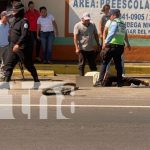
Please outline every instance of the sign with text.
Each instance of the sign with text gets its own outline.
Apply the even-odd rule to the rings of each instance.
[[[97,26],[98,25],[98,21],[100,17],[100,13],[103,5],[108,4],[109,4],[112,9],[120,9],[122,19],[125,21],[127,29],[128,34],[138,36],[142,35],[146,36],[150,35],[150,0],[66,0],[66,5],[68,5],[67,9],[68,11],[68,34],[73,33],[73,29],[76,22],[77,23],[80,19],[81,17],[84,12],[89,12],[91,15],[92,20],[96,25]]]

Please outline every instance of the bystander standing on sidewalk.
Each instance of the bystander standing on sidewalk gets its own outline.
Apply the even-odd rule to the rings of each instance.
[[[110,5],[109,4],[105,4],[102,8],[100,15],[100,18],[98,24],[98,28],[99,38],[101,41],[101,45],[103,42],[103,33],[105,26],[106,23],[109,19],[109,15]]]
[[[46,7],[42,6],[44,7],[40,7],[40,12],[41,16],[38,18],[37,23],[37,38],[41,40],[42,47],[43,51],[43,63],[45,64],[49,64],[53,62],[51,62],[52,54],[52,48],[55,37],[56,36],[58,35],[58,28],[55,20],[53,15],[52,14],[48,14],[47,11]]]
[[[36,62],[39,62],[37,63],[41,62],[40,53],[41,43],[39,39],[37,39],[37,20],[40,15],[40,12],[34,8],[34,3],[33,1],[29,1],[28,6],[29,9],[27,10],[25,14],[25,18],[27,18],[29,22],[29,29],[32,39],[32,50],[34,53],[34,43],[36,43],[35,49],[36,51]]]
[[[74,39],[75,51],[78,56],[79,60],[79,74],[82,76],[84,76],[84,71],[86,60],[87,60],[91,71],[95,71],[97,70],[96,63],[96,51],[100,51],[100,47],[98,33],[95,24],[90,21],[91,18],[89,12],[88,14],[87,12],[83,14],[81,18],[81,21],[76,24],[75,23],[74,30]],[[94,46],[93,40],[96,39],[97,49]]]
[[[6,61],[6,59],[9,49],[9,43],[8,39],[9,33],[9,26],[8,22],[7,13],[8,12],[5,11],[1,12],[0,28],[0,53],[1,69],[2,69]]]

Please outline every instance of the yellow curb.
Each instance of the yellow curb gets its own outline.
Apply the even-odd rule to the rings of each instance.
[[[50,77],[55,75],[54,71],[52,70],[37,70],[38,76],[46,77]],[[20,69],[15,69],[13,72],[13,76],[18,76],[22,75]],[[24,76],[31,76],[30,72],[29,72],[26,70],[24,70]]]
[[[35,66],[39,75],[44,76],[54,76],[55,72],[57,74],[77,74],[79,73],[78,66],[77,64],[50,64],[46,65],[44,64],[36,64]],[[125,64],[125,73],[128,74],[150,74],[150,66],[146,65],[148,66],[140,65],[131,65]],[[110,71],[113,75],[116,71],[114,65],[112,65],[110,69]],[[87,64],[85,67],[85,72],[91,71],[90,70],[88,66]],[[97,65],[97,68],[99,72],[100,70],[100,65]],[[19,69],[18,70],[18,66],[17,67],[18,71],[17,71],[19,75],[21,74]],[[28,75],[30,75],[29,72]]]

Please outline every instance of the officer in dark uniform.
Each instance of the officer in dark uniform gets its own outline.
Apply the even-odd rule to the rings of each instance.
[[[11,23],[10,36],[10,50],[8,54],[8,56],[6,60],[6,64],[4,68],[5,70],[5,81],[8,82],[11,80],[12,73],[15,66],[20,60],[31,74],[35,82],[39,82],[39,81],[36,69],[34,66],[32,59],[32,52],[30,48],[31,47],[30,42],[29,26],[28,22],[24,17],[24,5],[20,2],[18,2],[14,4],[13,9],[13,14],[15,18],[12,24]]]

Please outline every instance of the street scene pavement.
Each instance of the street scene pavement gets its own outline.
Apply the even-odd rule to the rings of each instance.
[[[45,80],[45,79],[42,80],[40,89],[29,89],[24,86],[30,82],[18,80],[12,82],[11,90],[3,89],[0,90],[0,144],[2,150],[76,150],[149,150],[150,144],[150,115],[150,96],[149,94],[150,88],[142,86],[118,87],[96,87],[88,86],[86,87],[82,86],[77,90],[71,92],[71,95],[63,95],[57,92],[48,96],[42,94],[43,89],[42,84],[50,85],[62,82],[76,82],[76,75],[58,75]]]
[[[121,0],[49,0],[46,1],[36,0],[31,1],[27,0],[0,0],[0,60],[1,64],[0,69],[0,150],[150,150],[150,60],[149,43],[150,33],[149,24],[150,16],[147,10],[150,8],[150,0],[131,1]],[[101,87],[109,85],[112,87]]]

